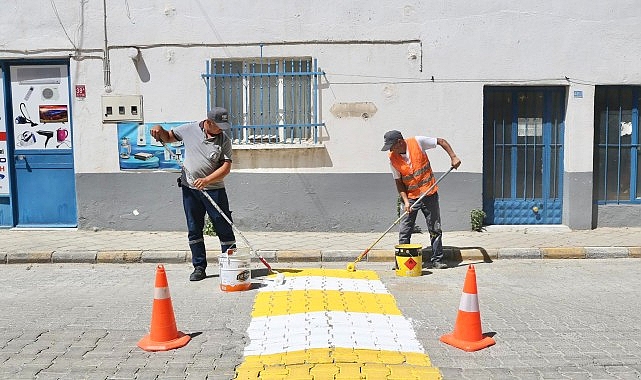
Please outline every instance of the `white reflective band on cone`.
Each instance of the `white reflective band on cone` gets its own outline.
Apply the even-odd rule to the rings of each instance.
[[[154,299],[169,299],[170,297],[169,288],[167,287],[163,287],[165,288],[155,288],[154,291]]]
[[[477,294],[462,293],[462,296],[460,301],[459,310],[467,312],[479,312],[479,307],[478,298]]]

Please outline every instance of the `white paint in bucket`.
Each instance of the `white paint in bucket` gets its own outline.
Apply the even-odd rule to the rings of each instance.
[[[224,253],[219,256],[220,276],[220,288],[224,291],[242,291],[250,289],[251,285],[251,256],[239,254],[235,253],[231,254]]]

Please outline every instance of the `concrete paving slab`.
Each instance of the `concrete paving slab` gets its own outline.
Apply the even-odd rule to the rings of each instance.
[[[628,249],[625,247],[585,247],[586,258],[594,258],[598,259],[611,258],[619,258],[628,257]]]
[[[7,254],[7,263],[10,264],[33,263],[51,263],[51,258],[53,254],[53,251],[43,251],[31,250],[33,251],[9,252]]]
[[[133,263],[142,262],[142,250],[107,250],[103,251],[100,251],[97,253],[96,260],[97,263]]]

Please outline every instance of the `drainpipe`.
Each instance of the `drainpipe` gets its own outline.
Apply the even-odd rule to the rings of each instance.
[[[103,0],[103,15],[104,37],[104,55],[103,62],[104,84],[104,89],[106,93],[111,93],[112,89],[111,87],[110,74],[110,64],[108,47],[107,28],[107,21],[106,0]]]

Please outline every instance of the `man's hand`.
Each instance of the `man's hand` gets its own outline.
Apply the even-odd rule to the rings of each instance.
[[[163,142],[166,140],[162,137],[166,137],[163,135],[167,132],[166,131],[161,125],[154,125],[150,130],[150,135],[157,141]]]
[[[457,156],[453,156],[452,158],[451,156],[451,167],[455,168],[453,169],[459,169],[457,168],[461,165],[461,161]]]
[[[199,190],[202,190],[208,185],[209,181],[208,182],[206,178],[198,178],[193,182],[193,186]]]
[[[177,141],[172,131],[168,131],[164,129],[161,125],[154,125],[154,126],[150,128],[150,135],[157,141],[167,143],[171,143]]]

